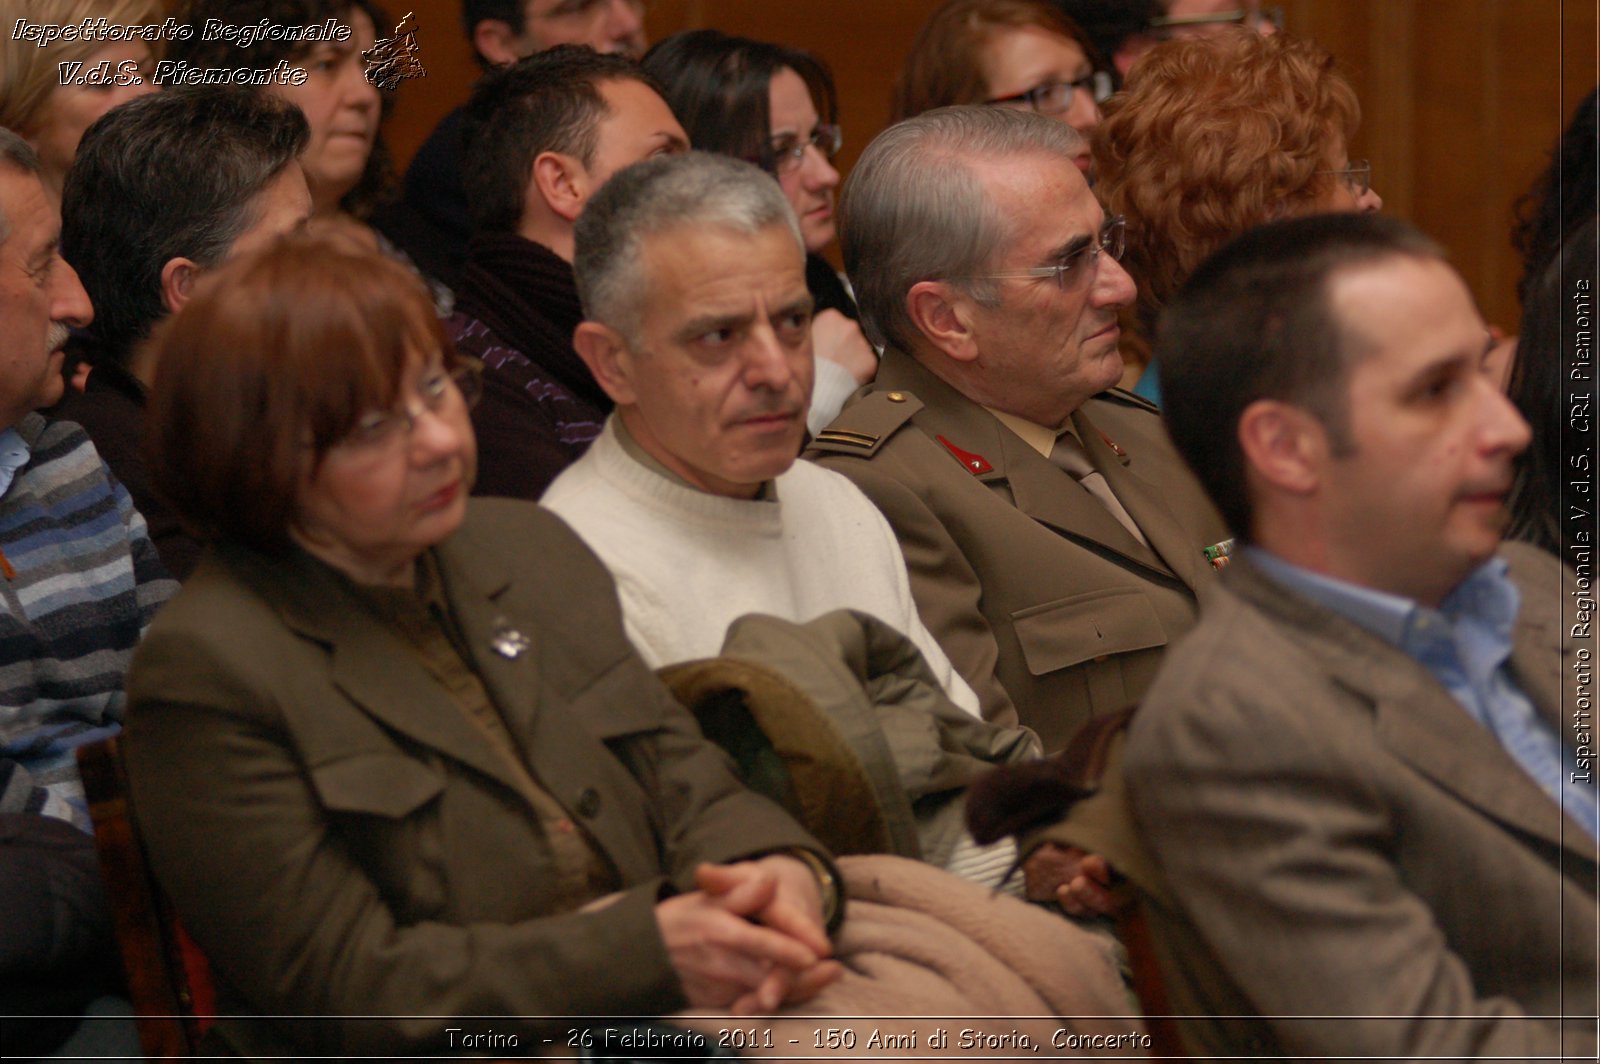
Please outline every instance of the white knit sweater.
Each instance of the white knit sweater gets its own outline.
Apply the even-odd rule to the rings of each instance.
[[[622,447],[614,414],[590,449],[553,482],[540,502],[566,520],[599,556],[616,579],[628,636],[652,668],[718,655],[731,622],[748,613],[763,613],[802,624],[834,609],[849,608],[871,614],[908,636],[921,652],[953,701],[977,716],[977,697],[921,622],[912,600],[903,556],[890,527],[875,506],[843,476],[799,460],[775,481],[772,500],[738,500],[693,489],[641,464]]]
[[[731,622],[748,613],[762,613],[802,623],[834,609],[849,608],[871,614],[902,632],[918,647],[951,700],[975,716],[980,715],[977,697],[924,626],[913,604],[903,554],[886,520],[866,496],[843,476],[801,460],[776,479],[770,499],[740,500],[696,490],[643,465],[623,448],[614,413],[591,448],[552,483],[540,502],[568,522],[610,569],[618,588],[627,634],[651,667],[717,656]],[[996,886],[1017,855],[1012,840],[980,848],[965,833],[944,867],[951,872],[990,886]],[[1018,893],[1021,877],[1013,877],[1007,889]]]

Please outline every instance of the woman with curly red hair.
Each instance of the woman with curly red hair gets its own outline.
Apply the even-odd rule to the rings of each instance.
[[[1127,218],[1127,250],[1122,263],[1139,285],[1136,332],[1148,341],[1160,308],[1200,262],[1233,237],[1254,226],[1284,217],[1328,211],[1379,210],[1383,201],[1372,188],[1370,163],[1348,158],[1348,146],[1360,123],[1360,103],[1328,53],[1312,42],[1282,34],[1265,37],[1240,29],[1207,37],[1175,40],[1154,49],[1133,68],[1124,91],[1109,102],[1093,144],[1098,184],[1107,211]],[[1157,400],[1160,385],[1149,369],[1136,390]]]

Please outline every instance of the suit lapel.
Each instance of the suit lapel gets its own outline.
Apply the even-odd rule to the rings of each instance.
[[[1513,633],[1512,668],[1519,684],[1532,701],[1542,719],[1564,736],[1568,746],[1576,746],[1571,714],[1562,714],[1562,677],[1570,675],[1577,649],[1570,632],[1561,626],[1560,599],[1549,602],[1530,602],[1525,592]],[[1549,648],[1560,644],[1560,657],[1552,655]]]
[[[433,679],[411,645],[347,591],[338,575],[298,550],[283,563],[293,571],[272,577],[261,591],[278,605],[285,622],[300,634],[330,647],[330,679],[345,695],[383,725],[515,789],[521,790],[500,755]]]
[[[892,350],[886,352],[877,379],[877,389],[902,389],[914,394],[924,405],[913,418],[913,424],[935,440],[941,437],[967,452],[983,457],[993,468],[975,478],[997,490],[1009,489],[1011,504],[1031,518],[1101,553],[1113,553],[1124,561],[1170,579],[1173,575],[1156,554],[1139,542],[1106,510],[1105,506],[1070,475],[1046,459],[992,415],[925,369],[907,354]],[[1143,522],[1135,512],[1135,519],[1143,529]]]
[[[532,733],[537,714],[541,686],[538,633],[526,624],[513,625],[501,610],[497,602],[511,584],[505,570],[493,562],[493,552],[461,544],[461,537],[470,533],[465,530],[437,549],[441,580],[471,663],[513,735],[522,743]]]
[[[1423,667],[1391,643],[1273,583],[1250,564],[1235,561],[1228,574],[1229,586],[1259,607],[1304,631],[1303,645],[1326,662],[1329,675],[1373,705],[1377,738],[1392,754],[1485,815],[1512,828],[1592,862],[1580,844],[1589,837],[1562,814],[1558,805],[1534,782],[1508,752]],[[1552,659],[1553,643],[1546,641],[1541,656]],[[1530,639],[1525,651],[1536,657],[1541,653]],[[1526,689],[1539,706],[1539,693]]]
[[[1152,547],[1175,575],[1192,589],[1197,590],[1209,581],[1209,564],[1205,562],[1200,544],[1176,522],[1154,486],[1139,476],[1134,462],[1120,458],[1107,444],[1084,410],[1080,409],[1071,417],[1094,466],[1105,478],[1112,491],[1132,517]]]
[[[1589,839],[1560,809],[1486,729],[1479,725],[1453,698],[1419,668],[1410,684],[1386,683],[1381,670],[1369,663],[1370,673],[1385,688],[1376,696],[1377,734],[1391,752],[1485,814],[1524,833],[1584,857],[1579,841]]]
[[[1005,429],[1006,440],[1002,450],[1004,465],[996,468],[1008,478],[1016,507],[1036,520],[1065,534],[1121,556],[1126,561],[1164,576],[1172,576],[1153,551],[1132,536],[1102,503],[1069,474],[1041,455],[1019,437]]]
[[[476,535],[471,522],[437,550],[445,591],[473,664],[523,755],[529,771],[539,786],[573,817],[581,803],[580,796],[599,787],[612,796],[636,792],[638,785],[604,744],[584,723],[581,709],[572,706],[567,697],[552,687],[540,665],[543,653],[558,653],[525,618],[513,623],[501,605],[515,588],[499,557],[513,546],[502,540]],[[626,881],[642,881],[659,871],[650,859],[659,847],[648,831],[648,819],[619,815],[580,818],[584,829],[609,858]],[[620,779],[607,779],[608,771]]]

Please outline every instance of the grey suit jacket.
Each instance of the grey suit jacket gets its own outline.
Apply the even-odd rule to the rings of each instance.
[[[1566,1055],[1593,1058],[1596,981],[1596,845],[1424,668],[1387,641],[1277,585],[1245,561],[1231,566],[1197,630],[1175,648],[1132,724],[1124,766],[1133,812],[1170,895],[1151,910],[1175,1007],[1182,1013],[1242,1017],[1191,1028],[1207,1050],[1258,1055],[1371,1055],[1381,1058]],[[1562,693],[1574,659],[1560,626],[1564,570],[1556,559],[1524,545],[1503,548],[1523,598],[1512,655],[1513,674],[1546,719],[1575,741]]]
[[[1108,392],[1087,402],[1072,418],[1090,457],[1150,543],[1142,546],[1086,489],[984,410],[900,351],[886,351],[877,377],[815,441],[807,455],[850,478],[883,511],[902,544],[919,613],[958,669],[980,695],[986,718],[1005,724],[1019,720],[1037,731],[1047,751],[1060,750],[1087,719],[1121,710],[1144,694],[1170,641],[1189,629],[1197,618],[1196,591],[1214,582],[1203,549],[1228,537],[1222,521],[1173,450],[1155,408],[1126,393]]]
[[[493,1029],[527,1039],[559,1033],[561,1015],[657,1014],[685,1004],[652,915],[663,891],[693,888],[693,868],[786,847],[820,848],[785,813],[736,784],[724,755],[708,742],[625,640],[612,581],[600,563],[563,523],[529,503],[473,499],[464,528],[436,550],[445,593],[474,663],[533,775],[611,862],[624,893],[601,913],[554,912],[551,851],[544,826],[509,765],[433,679],[407,642],[352,596],[342,579],[304,553],[273,560],[243,549],[219,549],[157,618],[130,671],[126,747],[132,793],[155,871],[215,970],[225,1039],[244,1056],[317,1053],[400,1055],[448,1052],[444,1017],[494,1015]],[[286,1023],[279,1015],[375,1017],[369,1021]],[[505,656],[509,631],[525,637],[527,649]]]

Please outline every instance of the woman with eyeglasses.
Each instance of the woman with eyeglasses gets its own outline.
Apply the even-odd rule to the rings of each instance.
[[[1173,40],[1154,48],[1133,67],[1123,91],[1111,100],[1094,144],[1099,193],[1107,211],[1127,219],[1127,248],[1123,264],[1139,286],[1134,321],[1124,321],[1124,360],[1133,373],[1145,366],[1134,391],[1159,403],[1159,375],[1148,361],[1148,346],[1160,308],[1203,260],[1233,237],[1268,221],[1318,212],[1379,210],[1383,200],[1372,187],[1370,162],[1349,158],[1348,147],[1360,123],[1360,107],[1352,87],[1337,70],[1332,56],[1313,42],[1282,33],[1266,36],[1236,26],[1213,35]]]
[[[1042,0],[949,0],[936,9],[918,32],[894,91],[893,112],[896,121],[945,105],[986,104],[1032,110],[1065,123],[1084,136],[1086,142],[1074,161],[1086,173],[1092,171],[1088,136],[1101,121],[1100,103],[1111,94],[1111,79],[1086,35],[1054,5]]]
[[[814,435],[832,420],[850,393],[876,375],[877,355],[856,323],[859,316],[853,297],[822,252],[836,239],[834,195],[841,178],[831,161],[842,145],[835,86],[826,64],[808,52],[706,29],[678,33],[660,42],[646,54],[642,66],[664,86],[668,103],[696,149],[733,156],[757,164],[775,177],[798,218],[807,253],[806,280],[817,307],[812,330],[817,369],[808,427]]]
[[[833,864],[791,817],[749,792],[628,643],[608,572],[565,524],[529,502],[469,498],[476,458],[469,413],[477,377],[449,346],[423,285],[406,267],[346,239],[297,235],[220,268],[158,332],[151,406],[153,476],[213,552],[152,624],[128,677],[127,771],[150,861],[185,925],[212,964],[220,1016],[208,1039],[238,1057],[426,1056],[451,1045],[445,1029],[512,1034],[524,1045],[567,1034],[567,1016],[652,1016],[690,1007],[768,1013],[808,998],[839,974],[825,930],[841,906]]]

